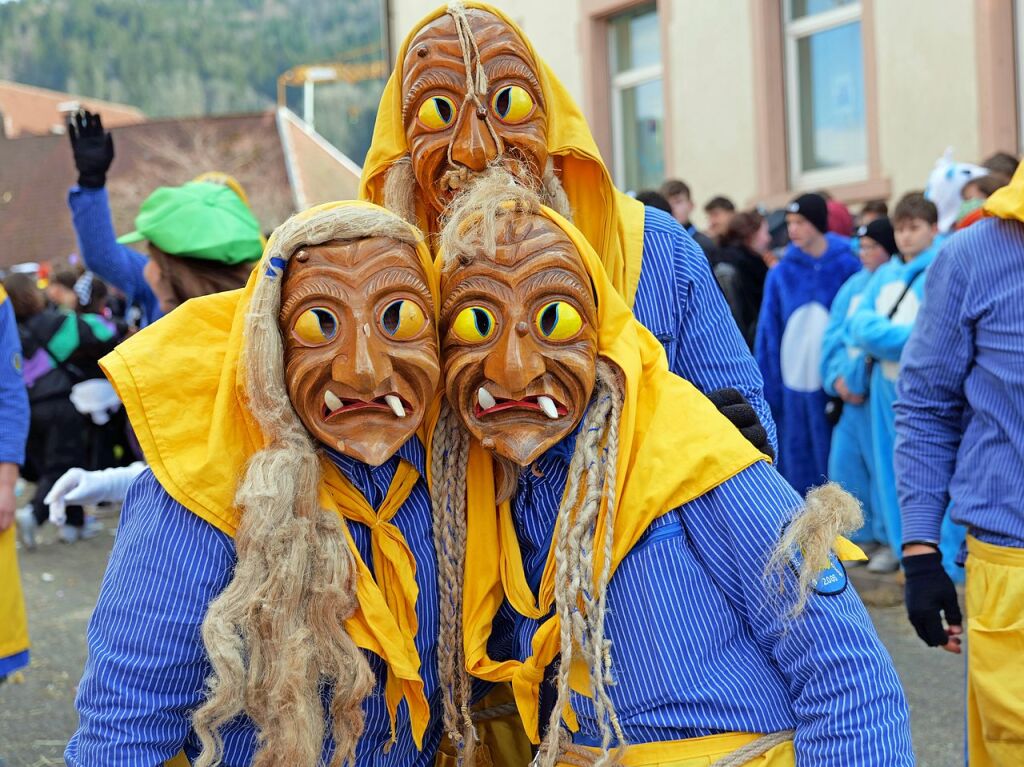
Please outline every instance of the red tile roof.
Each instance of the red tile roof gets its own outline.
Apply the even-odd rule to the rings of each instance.
[[[4,80],[0,80],[0,133],[7,138],[15,138],[26,135],[46,135],[63,132],[63,119],[58,110],[58,105],[74,102],[91,111],[102,113],[105,125],[115,127],[139,123],[146,119],[144,114],[135,107],[70,94]]]

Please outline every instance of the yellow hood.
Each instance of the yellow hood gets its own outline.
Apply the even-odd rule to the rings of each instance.
[[[277,253],[276,235],[270,239],[258,266],[243,289],[193,299],[123,343],[100,362],[125,406],[148,463],[160,484],[176,501],[226,534],[235,536],[241,515],[234,502],[237,485],[244,476],[249,459],[269,442],[248,407],[242,358],[249,306],[258,279],[280,278],[288,254]],[[416,595],[411,572],[398,573],[403,582],[390,589],[387,583],[379,587],[361,557],[346,526],[344,534],[358,566],[357,597],[360,607],[345,625],[356,644],[382,657],[389,668],[386,691],[393,729],[397,704],[403,696],[408,702],[414,739],[420,744],[430,715],[419,670],[420,662],[411,637],[399,627],[401,619],[414,623]],[[346,518],[358,518],[351,499],[331,490],[342,482],[329,464],[320,485],[320,504]],[[421,239],[416,250],[428,278],[436,309],[439,292],[429,251]],[[334,208],[370,208],[370,203],[351,201],[324,204],[298,215],[307,219]]]
[[[560,168],[560,179],[571,204],[574,223],[599,254],[613,286],[632,307],[640,275],[643,245],[644,209],[642,204],[615,189],[582,112],[516,24],[499,10],[489,4],[468,0],[466,7],[488,11],[503,20],[524,42],[536,63],[547,112],[548,151]],[[372,142],[364,164],[359,193],[360,198],[382,205],[385,175],[390,165],[409,153],[402,118],[402,67],[411,41],[422,28],[446,13],[443,5],[426,16],[412,28],[399,49],[396,66],[385,87],[376,120]],[[421,208],[419,226],[424,232],[431,229]]]
[[[1010,183],[994,192],[985,202],[984,210],[987,215],[1024,222],[1024,163],[1020,163]]]
[[[703,494],[764,458],[692,384],[670,373],[662,345],[635,318],[611,282],[593,248],[574,226],[546,207],[542,212],[564,231],[582,255],[597,295],[600,355],[613,362],[624,374],[625,394],[620,423],[612,572],[657,517]],[[521,614],[543,620],[554,603],[553,555],[549,557],[536,600],[527,584],[508,502],[496,507],[491,456],[474,441],[470,448],[467,507],[467,549],[463,623],[468,671],[489,681],[512,681],[522,718],[532,741],[538,742],[538,691],[543,673],[559,652],[559,618],[544,621],[533,641],[533,656],[525,662],[491,660],[486,652],[494,616],[506,597]],[[602,540],[607,511],[602,503],[595,539]],[[594,573],[600,573],[603,560],[603,546],[595,545]],[[499,541],[499,556],[494,557],[494,542]]]

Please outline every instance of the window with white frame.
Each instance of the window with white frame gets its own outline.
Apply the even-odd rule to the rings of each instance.
[[[664,178],[663,127],[664,110],[660,34],[656,4],[650,4],[637,7],[609,19],[609,60],[611,71],[611,107],[614,169],[616,183],[620,188],[636,191],[660,186]]]
[[[860,181],[867,177],[867,132],[865,116],[864,76],[861,16],[861,3],[854,0],[785,0],[784,29],[786,46],[787,108],[791,186],[806,188]]]

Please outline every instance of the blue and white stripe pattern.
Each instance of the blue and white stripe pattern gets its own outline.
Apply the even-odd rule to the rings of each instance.
[[[145,256],[117,242],[112,219],[106,188],[94,189],[74,186],[69,190],[68,201],[81,254],[87,268],[106,282],[122,291],[130,304],[139,304],[143,313],[143,326],[158,320],[163,314],[156,296],[144,278],[143,270],[148,260]]]
[[[800,498],[771,466],[759,462],[701,497],[657,519],[616,571],[609,586],[606,632],[611,641],[615,684],[609,690],[628,741],[635,743],[669,741],[734,731],[767,733],[796,728],[797,764],[843,767],[914,764],[906,699],[890,659],[852,586],[833,596],[812,595],[803,616],[784,626],[777,597],[761,573],[782,528],[800,504]],[[534,471],[523,471],[512,508],[529,581],[536,590],[547,554],[571,456],[571,439],[540,457]],[[600,739],[591,701],[573,693],[572,704],[582,727],[573,740],[584,745],[597,745]],[[517,615],[514,654],[521,659],[527,655],[538,623]]]
[[[755,409],[773,447],[777,451],[776,427],[764,395],[761,373],[737,326],[701,248],[671,216],[657,208],[645,207],[645,221],[642,269],[633,310],[635,317],[662,342],[666,350],[670,369],[705,393],[728,387],[737,388]]]
[[[204,681],[211,671],[199,631],[208,606],[229,582],[236,559],[233,540],[173,500],[147,469],[131,487],[123,507],[119,531],[88,633],[89,655],[76,702],[81,724],[64,753],[68,765],[118,765],[122,767],[153,767],[184,750],[191,761],[198,755],[200,745],[190,725],[190,715],[204,700]],[[385,753],[390,737],[390,721],[383,695],[385,665],[379,657],[366,653],[378,682],[363,707],[366,714],[365,731],[357,747],[357,765],[388,767],[425,767],[432,764],[441,737],[440,702],[436,657],[438,622],[436,560],[433,549],[430,505],[425,480],[420,480],[393,520],[405,536],[417,562],[419,632],[416,641],[426,693],[433,713],[421,753],[414,745],[405,701],[398,707],[397,742]],[[423,446],[414,438],[381,467],[370,467],[335,453],[330,454],[341,470],[376,508],[391,483],[399,458],[409,461],[425,478]],[[223,730],[225,767],[249,766],[255,749],[255,728],[247,717],[239,717]],[[364,561],[373,569],[368,531],[363,525],[348,523]],[[334,748],[328,737],[324,753],[325,764]]]
[[[922,304],[912,334],[903,351],[897,391],[895,464],[905,541],[939,542],[941,521],[951,499],[951,518],[985,543],[1024,548],[1024,506],[1021,502],[1021,489],[1024,485],[1024,270],[1024,223],[987,218],[950,237],[930,267]]]

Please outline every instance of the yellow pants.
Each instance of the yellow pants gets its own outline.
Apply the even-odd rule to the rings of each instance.
[[[7,658],[23,652],[29,648],[29,639],[26,612],[21,586],[15,542],[15,525],[13,524],[0,534],[0,628],[0,658]]]
[[[1024,549],[995,546],[967,536],[968,555],[966,566],[967,662],[967,736],[968,760],[971,767],[1016,767],[1024,764]]]
[[[620,760],[623,767],[707,767],[761,736],[756,734],[742,733],[730,733],[676,741],[641,744],[627,747]],[[795,767],[795,755],[792,742],[786,742],[774,747],[761,756],[746,763],[751,767]],[[564,763],[558,767],[571,767]]]

